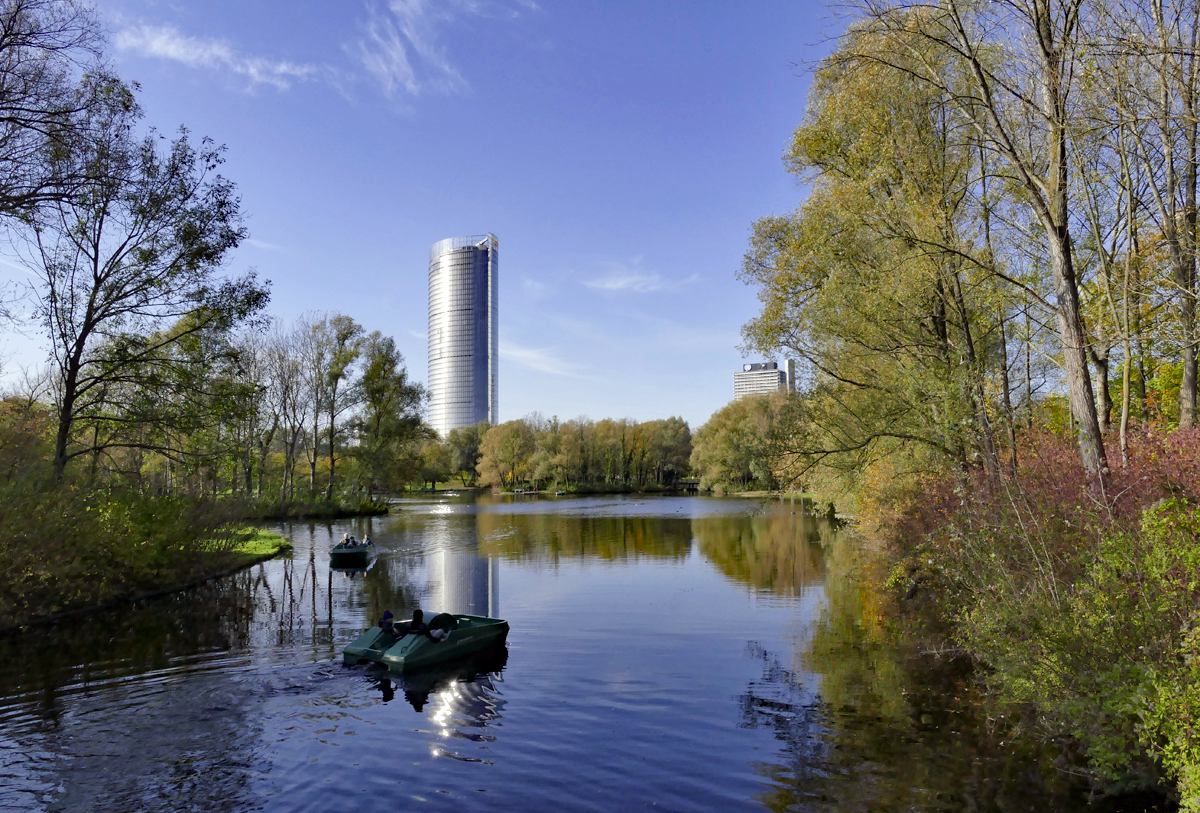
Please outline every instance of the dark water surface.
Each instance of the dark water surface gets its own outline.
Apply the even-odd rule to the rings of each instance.
[[[849,578],[854,540],[808,518],[797,505],[697,498],[479,499],[440,496],[403,502],[389,518],[284,526],[295,552],[190,593],[0,640],[0,810],[191,811],[466,810],[1073,810],[1085,807],[1056,777],[1045,754],[1014,750],[990,727],[969,691],[874,639],[870,602]],[[374,666],[343,667],[339,651],[387,608],[401,615],[413,607],[501,616],[512,625],[507,648],[449,669],[398,681]],[[331,572],[326,551],[343,532],[371,533],[381,554],[367,573]]]

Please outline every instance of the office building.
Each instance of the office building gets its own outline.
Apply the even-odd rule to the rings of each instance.
[[[428,423],[443,439],[453,430],[485,420],[495,424],[497,419],[498,328],[497,314],[498,240],[493,234],[446,238],[431,247],[429,274],[428,387]]]
[[[738,400],[748,395],[757,394],[768,394],[774,392],[787,391],[789,387],[788,377],[784,370],[780,370],[776,362],[746,363],[741,372],[734,373],[734,400]]]

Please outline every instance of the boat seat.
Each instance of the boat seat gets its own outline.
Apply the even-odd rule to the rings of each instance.
[[[437,629],[441,629],[448,632],[457,628],[458,624],[458,620],[454,615],[447,613],[439,613],[429,620],[428,624],[429,630]]]

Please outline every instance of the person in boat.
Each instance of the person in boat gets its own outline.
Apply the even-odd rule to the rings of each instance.
[[[385,632],[394,633],[395,622],[393,613],[389,610],[384,612],[378,625]]]
[[[344,533],[343,538],[340,543],[340,547],[345,547],[349,546],[350,539],[350,535],[348,533]]]
[[[369,536],[364,537],[362,544],[365,546],[372,546],[373,542]]]
[[[443,641],[447,637],[444,630],[430,630],[428,624],[423,621],[423,613],[419,608],[414,610],[411,621],[406,624],[401,624],[394,627],[393,633],[398,640],[408,634],[423,635],[436,643]]]

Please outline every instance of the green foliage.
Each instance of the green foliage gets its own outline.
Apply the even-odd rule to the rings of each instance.
[[[479,480],[482,485],[492,485],[502,488],[513,485],[519,476],[523,476],[528,459],[534,450],[533,432],[524,420],[515,420],[491,427],[484,436],[480,449],[480,461],[478,465]]]
[[[555,417],[547,421],[535,413],[519,421],[513,421],[488,429],[481,444],[477,468],[481,484],[508,488],[519,482],[527,482],[536,487],[544,483],[553,483],[580,491],[624,491],[671,487],[686,472],[691,451],[691,432],[685,421],[677,417],[640,423],[629,420],[606,419],[596,422],[583,418],[560,423]]]
[[[402,355],[397,350],[393,339],[374,331],[364,341],[362,347],[362,370],[357,387],[362,409],[351,423],[357,442],[351,451],[356,463],[355,479],[369,497],[378,490],[399,489],[415,475],[418,445],[428,434],[421,425],[420,410],[424,397],[423,387],[409,379]]]
[[[10,479],[0,489],[0,626],[8,626],[62,610],[91,605],[162,586],[181,583],[234,563],[239,534],[229,529],[230,512],[216,506],[179,499],[156,498],[120,491],[98,492],[74,483],[54,485],[35,476]]]
[[[487,421],[482,421],[474,425],[451,430],[446,441],[450,455],[450,470],[459,474],[464,486],[473,485],[476,479],[482,441],[490,425]]]
[[[776,485],[770,439],[775,421],[783,402],[779,396],[753,395],[731,402],[717,412],[696,432],[690,459],[691,469],[701,478],[701,488],[722,490],[756,488],[772,490]]]
[[[450,448],[446,444],[436,439],[425,440],[420,448],[418,458],[418,467],[422,484],[429,483],[434,485],[447,479],[452,473]]]
[[[1087,765],[1077,767],[1111,788],[1157,784],[1161,771],[1178,784],[1187,811],[1200,810],[1200,649],[1200,509],[1181,498],[1169,498],[1148,507],[1134,527],[1113,526],[1088,546],[1089,529],[1061,520],[1037,531],[1044,538],[975,523],[915,548],[903,567],[894,570],[892,580],[900,590],[916,584],[944,610],[956,607],[956,636],[988,668],[987,681],[999,700],[1019,715],[1025,709],[1041,736],[1059,741],[1079,743]]]

